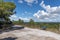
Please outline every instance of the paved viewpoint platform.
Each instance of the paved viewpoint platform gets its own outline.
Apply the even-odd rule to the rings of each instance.
[[[25,29],[15,30],[11,31],[2,33],[1,35],[0,33],[0,40],[60,40],[60,34],[53,33],[53,32],[46,31],[35,29],[27,28],[23,28]]]

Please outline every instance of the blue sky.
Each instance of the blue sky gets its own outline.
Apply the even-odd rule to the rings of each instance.
[[[16,20],[20,19],[26,21],[26,22],[30,20],[31,19],[32,19],[37,22],[60,22],[60,0],[6,0],[4,1],[14,2],[16,5],[16,9],[15,10],[17,13],[11,16],[10,19],[12,20]]]

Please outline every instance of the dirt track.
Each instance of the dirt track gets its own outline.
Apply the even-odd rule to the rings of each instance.
[[[1,35],[0,33],[0,40],[60,40],[60,34],[58,34],[51,32],[41,30],[28,28],[23,28],[25,29],[11,31],[2,33]]]

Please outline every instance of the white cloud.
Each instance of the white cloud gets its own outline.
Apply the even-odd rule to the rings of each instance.
[[[29,15],[33,13],[25,11],[24,14],[25,14]]]
[[[29,18],[27,18],[19,17],[19,19],[24,20],[26,22],[27,22],[31,19]]]
[[[46,18],[43,19],[50,19],[46,17]]]
[[[19,19],[24,20],[29,20],[29,18],[25,18],[19,17]]]
[[[10,17],[8,17],[12,20],[15,20],[16,21],[20,19],[25,21],[26,22],[27,22],[31,19],[26,17],[25,18],[23,17],[18,17],[18,16],[14,14],[15,15],[13,15]]]
[[[18,0],[19,3],[23,3],[23,0]]]
[[[18,17],[14,14],[15,15],[12,15],[10,16],[14,18]]]
[[[49,17],[49,13],[46,12],[42,10],[39,10],[38,12],[33,15],[34,16],[40,19],[43,19],[43,17]]]
[[[46,10],[46,12],[51,13],[60,13],[60,6],[51,7],[50,5],[45,5],[43,0],[40,4],[40,6]]]
[[[36,13],[32,16],[39,18],[40,16],[39,17],[38,13]]]
[[[12,20],[16,20],[16,22],[19,18],[14,14],[15,15],[11,15],[11,17],[8,17]]]
[[[37,17],[39,19],[43,19],[47,20],[47,18],[49,21],[53,21],[51,20],[48,19],[56,19],[55,20],[58,18],[59,18],[60,14],[60,6],[52,7],[49,5],[45,5],[43,0],[40,4],[40,6],[45,10],[38,10],[33,16]]]
[[[27,5],[31,6],[33,3],[37,4],[38,2],[38,0],[20,0],[17,2],[22,3],[25,1],[27,4]]]
[[[37,4],[38,2],[38,0],[25,0],[25,3],[26,1],[29,6],[32,6],[33,3]]]
[[[32,3],[36,2],[37,4],[38,0],[26,0],[24,1],[28,3]]]

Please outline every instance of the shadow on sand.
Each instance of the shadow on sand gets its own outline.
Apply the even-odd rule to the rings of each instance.
[[[16,30],[20,30],[25,28],[23,27],[13,27],[15,28],[8,29],[0,30],[0,34],[5,33],[3,32],[8,32]]]
[[[18,38],[14,37],[16,38],[9,37],[7,38],[0,39],[1,40],[16,40]]]

